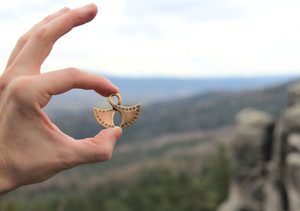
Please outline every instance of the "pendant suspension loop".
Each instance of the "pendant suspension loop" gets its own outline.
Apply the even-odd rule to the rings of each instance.
[[[117,105],[122,105],[122,98],[120,94],[118,93],[114,94],[111,94],[108,98],[108,100],[112,107],[115,107]],[[117,97],[118,100],[117,104],[113,101],[113,97]]]
[[[140,111],[141,105],[140,103],[129,107],[127,106],[122,105],[122,99],[120,94],[118,93],[114,93],[116,94],[113,94],[108,97],[108,101],[112,108],[108,109],[102,109],[94,108],[94,115],[96,119],[99,124],[106,128],[114,127],[115,125],[114,121],[115,113],[119,112],[121,116],[121,120],[120,127],[122,128],[131,126],[138,118]],[[113,97],[117,97],[117,102],[114,101]]]

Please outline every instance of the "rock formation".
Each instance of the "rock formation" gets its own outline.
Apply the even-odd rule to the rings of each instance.
[[[238,114],[236,118],[237,125],[233,140],[230,145],[231,155],[231,171],[232,181],[230,191],[229,200],[222,205],[220,211],[262,211],[263,186],[266,171],[265,167],[267,162],[270,157],[270,153],[267,149],[271,147],[270,141],[273,133],[274,121],[271,116],[263,112],[252,109],[245,109]]]
[[[286,110],[277,121],[273,120],[267,113],[249,108],[241,111],[236,118],[236,130],[230,147],[232,178],[229,196],[228,200],[220,206],[219,211],[300,211],[300,82],[289,87],[288,94],[288,106]]]

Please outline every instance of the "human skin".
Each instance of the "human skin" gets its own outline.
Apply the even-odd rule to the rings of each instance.
[[[105,161],[111,158],[113,149],[122,132],[118,127],[100,131],[96,136],[80,140],[76,140],[59,130],[42,109],[47,105],[52,96],[63,93],[74,88],[93,90],[103,96],[108,96],[119,91],[117,87],[103,77],[84,72],[76,68],[68,68],[40,74],[40,69],[43,62],[50,52],[55,42],[74,27],[84,24],[92,20],[97,15],[97,8],[93,3],[86,6],[72,10],[64,8],[45,18],[21,37],[15,47],[0,78],[0,195],[24,185],[38,183],[46,180],[61,171],[81,164]]]

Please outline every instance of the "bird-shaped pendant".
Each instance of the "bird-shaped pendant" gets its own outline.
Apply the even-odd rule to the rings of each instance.
[[[99,124],[106,128],[110,128],[115,126],[114,121],[114,117],[116,112],[119,112],[121,115],[121,120],[120,127],[122,128],[130,126],[138,119],[141,107],[141,103],[139,103],[135,105],[130,107],[122,106],[122,100],[121,96],[118,92],[117,94],[113,94],[108,97],[108,101],[112,107],[111,109],[104,109],[94,108],[94,115],[96,119]],[[112,98],[115,96],[119,99],[118,100],[117,104],[113,102]]]

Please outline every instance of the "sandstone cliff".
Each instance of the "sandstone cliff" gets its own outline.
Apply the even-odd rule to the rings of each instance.
[[[300,211],[300,82],[289,87],[288,92],[288,102],[287,109],[278,120],[274,120],[270,115],[264,112],[249,108],[242,110],[236,117],[236,127],[234,137],[229,147],[231,160],[231,183],[229,196],[227,200],[220,206],[219,211]]]

